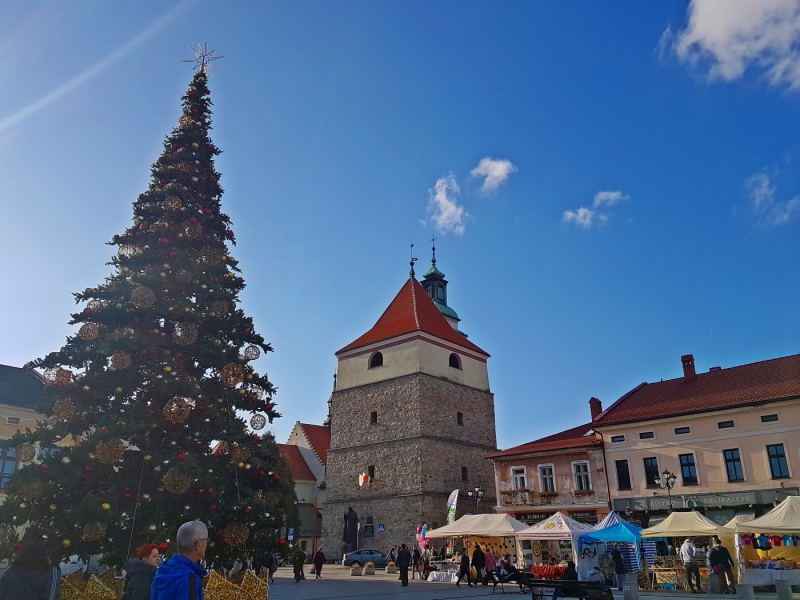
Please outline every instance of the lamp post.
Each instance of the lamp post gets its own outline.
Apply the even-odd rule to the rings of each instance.
[[[676,475],[672,473],[665,468],[661,476],[655,478],[655,483],[662,489],[666,489],[668,494],[669,508],[670,514],[673,510],[673,506],[671,496],[671,490],[673,489],[677,479]]]
[[[468,490],[467,494],[470,498],[474,497],[476,501],[476,514],[480,513],[479,512],[479,504],[480,500],[484,495],[484,490],[480,486],[476,486],[473,490]]]

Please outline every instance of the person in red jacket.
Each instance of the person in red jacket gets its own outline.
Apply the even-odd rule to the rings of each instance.
[[[321,571],[322,567],[325,563],[325,556],[323,552],[323,548],[321,546],[313,556],[312,561],[314,566],[314,570],[317,578],[321,578]]]

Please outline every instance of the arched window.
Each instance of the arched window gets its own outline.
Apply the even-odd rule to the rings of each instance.
[[[449,366],[453,368],[460,369],[462,369],[461,361],[460,357],[456,354],[455,353],[451,353],[449,357]]]
[[[381,352],[376,352],[370,357],[369,364],[369,368],[374,368],[383,365],[383,356]]]

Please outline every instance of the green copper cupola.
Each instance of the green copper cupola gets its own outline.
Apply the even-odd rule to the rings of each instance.
[[[435,246],[432,246],[432,266],[423,276],[421,284],[425,291],[433,301],[439,310],[454,329],[458,330],[458,323],[460,320],[456,312],[447,305],[447,281],[444,274],[436,267]]]

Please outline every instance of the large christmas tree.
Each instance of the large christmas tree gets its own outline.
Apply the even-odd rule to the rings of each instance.
[[[34,363],[43,370],[48,396],[47,421],[6,443],[24,465],[12,478],[0,514],[6,556],[23,525],[25,538],[45,538],[56,556],[104,554],[112,563],[121,564],[141,542],[173,540],[178,525],[197,518],[210,526],[207,560],[217,562],[279,545],[280,528],[297,520],[293,491],[272,435],[260,433],[276,416],[273,385],[253,370],[252,361],[271,349],[236,303],[244,282],[227,245],[235,242],[229,219],[221,210],[219,176],[213,165],[219,151],[208,137],[211,115],[205,55],[183,99],[183,114],[164,144],[164,151],[152,167],[152,183],[134,203],[133,225],[109,242],[117,247],[112,274],[102,284],[74,295],[85,306],[71,317],[77,331],[61,349]],[[249,428],[242,415],[251,416]]]

